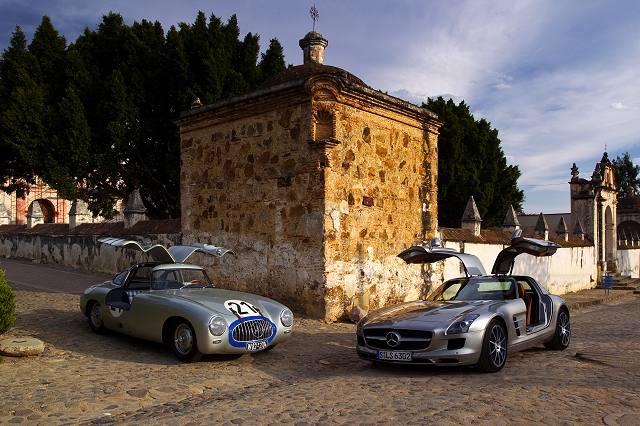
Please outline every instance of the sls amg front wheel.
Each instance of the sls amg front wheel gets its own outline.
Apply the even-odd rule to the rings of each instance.
[[[480,370],[486,372],[498,372],[504,367],[507,355],[507,337],[505,328],[500,321],[495,319],[490,322],[485,331],[480,358],[476,366]]]
[[[551,341],[544,343],[544,345],[547,349],[558,350],[564,350],[569,346],[571,334],[570,329],[570,321],[569,314],[567,310],[563,308],[559,311],[554,335]]]
[[[189,322],[185,321],[180,321],[174,326],[172,337],[172,342],[171,342],[174,353],[179,360],[186,363],[195,362],[201,358],[203,354],[198,349],[195,331]]]
[[[89,309],[88,321],[91,329],[94,333],[99,334],[104,334],[106,330],[103,323],[103,311],[102,307],[100,303],[96,301],[93,301]]]

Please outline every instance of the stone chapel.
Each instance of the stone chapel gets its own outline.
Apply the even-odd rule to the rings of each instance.
[[[435,236],[437,225],[437,132],[442,123],[434,113],[373,89],[346,70],[324,64],[324,51],[329,42],[313,30],[299,42],[305,63],[283,70],[254,91],[207,105],[197,102],[175,122],[180,127],[182,228],[184,244],[202,242],[233,248],[235,254],[209,264],[209,272],[220,287],[259,293],[273,298],[309,315],[333,322],[357,305],[367,311],[381,306],[424,297],[429,290],[424,278],[425,271],[418,265],[406,266],[396,255],[416,241]]]

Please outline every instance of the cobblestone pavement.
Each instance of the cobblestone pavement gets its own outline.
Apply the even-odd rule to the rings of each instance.
[[[633,295],[572,311],[573,342],[565,352],[548,351],[541,347],[510,355],[505,368],[497,374],[482,374],[470,368],[398,368],[379,366],[358,359],[355,353],[355,325],[347,323],[328,324],[298,315],[292,339],[270,351],[236,358],[209,356],[194,364],[181,364],[167,347],[111,333],[102,337],[92,333],[78,307],[78,293],[50,291],[29,285],[30,275],[14,280],[7,276],[17,294],[17,323],[7,336],[33,336],[47,343],[43,357],[6,358],[0,365],[0,424],[81,424],[198,425],[205,424],[238,425],[288,424],[301,426],[326,424],[373,425],[433,424],[443,425],[598,424],[640,425],[640,328],[640,298]],[[94,279],[89,284],[101,281],[101,277],[79,273],[73,279]],[[67,271],[49,270],[44,275],[52,278]]]

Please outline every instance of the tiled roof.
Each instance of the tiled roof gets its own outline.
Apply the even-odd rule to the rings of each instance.
[[[439,228],[442,241],[462,241],[470,243],[491,244],[497,244],[510,245],[511,241],[510,237],[511,233],[507,231],[482,230],[479,236],[474,235],[471,231],[459,228]],[[589,240],[570,236],[568,241],[561,237],[555,236],[549,236],[548,240],[556,243],[563,247],[589,247],[594,245]],[[536,238],[541,239],[542,237],[538,235],[523,233],[522,237]]]

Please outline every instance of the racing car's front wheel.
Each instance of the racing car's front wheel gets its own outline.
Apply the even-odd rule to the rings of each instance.
[[[102,317],[103,313],[103,309],[99,302],[95,301],[90,307],[89,312],[88,321],[91,329],[94,333],[99,334],[103,334],[106,330],[104,326]]]
[[[485,331],[480,358],[476,366],[479,370],[487,372],[498,372],[504,367],[507,355],[507,337],[505,329],[502,323],[495,319],[490,322]]]
[[[173,332],[172,346],[174,353],[179,360],[186,363],[195,362],[201,358],[203,354],[198,349],[195,331],[189,322],[185,321],[180,321],[175,326]]]

